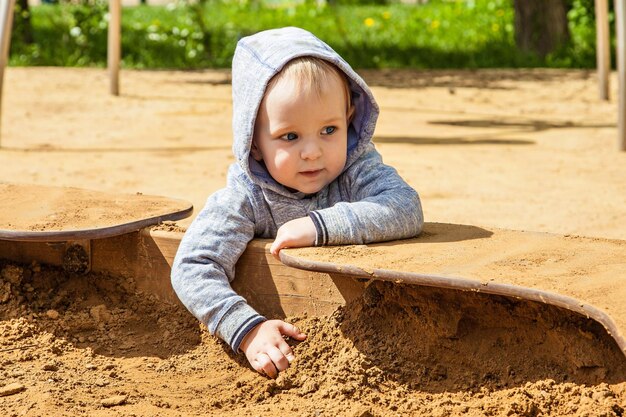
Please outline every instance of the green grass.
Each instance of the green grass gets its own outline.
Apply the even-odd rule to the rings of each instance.
[[[432,0],[424,6],[406,4],[318,6],[313,2],[297,5],[282,2],[269,6],[259,2],[211,2],[198,14],[190,6],[163,7],[151,6],[123,8],[122,35],[123,65],[128,68],[192,68],[229,67],[237,40],[260,30],[291,25],[308,29],[327,42],[351,64],[359,68],[467,68],[555,66],[594,66],[592,32],[588,30],[589,22],[573,27],[573,43],[545,59],[522,53],[514,47],[512,0]],[[10,65],[105,66],[106,62],[107,23],[104,6],[63,6],[33,6],[32,15],[35,43],[28,46],[16,38],[11,44]]]

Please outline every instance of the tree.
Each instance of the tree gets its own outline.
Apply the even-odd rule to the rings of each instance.
[[[553,51],[569,39],[569,33],[567,15],[567,9],[564,0],[514,0],[515,18],[515,38],[517,46],[523,51],[536,53],[542,57]]]

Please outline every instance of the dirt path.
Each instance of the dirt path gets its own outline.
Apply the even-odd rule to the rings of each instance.
[[[248,370],[239,358],[213,339],[180,307],[166,305],[134,290],[134,283],[114,277],[97,276],[78,277],[35,264],[18,266],[0,263],[0,396],[0,415],[163,415],[346,415],[350,416],[389,415],[623,415],[626,404],[626,362],[604,331],[588,320],[544,306],[477,294],[420,290],[381,285],[372,286],[364,298],[328,317],[292,317],[308,333],[309,340],[296,346],[297,364],[276,381],[268,381]],[[616,153],[616,104],[598,101],[594,77],[585,71],[528,71],[432,72],[364,72],[365,77],[373,86],[382,111],[375,141],[387,163],[392,165],[421,193],[427,221],[626,239],[626,153]],[[160,195],[191,200],[198,209],[209,194],[224,185],[226,169],[230,162],[230,89],[228,72],[122,72],[122,97],[109,97],[105,71],[90,69],[9,68],[6,72],[0,155],[0,177],[4,181],[79,187],[105,191]]]

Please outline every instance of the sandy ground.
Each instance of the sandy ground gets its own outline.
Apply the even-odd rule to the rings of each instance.
[[[352,415],[623,415],[626,404],[626,363],[606,333],[591,322],[560,310],[476,294],[405,290],[381,285],[331,317],[293,317],[310,335],[310,340],[295,347],[299,362],[277,381],[267,381],[248,370],[244,363],[203,331],[184,310],[135,293],[132,281],[94,275],[85,280],[45,266],[1,264],[0,299],[0,396],[0,415]],[[386,161],[420,192],[427,221],[558,233],[626,240],[626,153],[617,152],[616,103],[599,101],[594,73],[579,71],[493,71],[469,72],[363,72],[382,107],[375,140]],[[6,73],[0,144],[0,178],[5,181],[160,195],[190,200],[199,209],[208,195],[225,184],[226,167],[232,162],[229,72],[122,72],[122,97],[109,96],[105,71],[89,69],[9,68]]]
[[[599,101],[593,72],[537,71],[426,72],[363,73],[372,84],[382,109],[375,140],[387,163],[395,166],[408,182],[420,192],[427,221],[478,225],[611,238],[626,239],[626,153],[617,152],[616,103]],[[102,70],[10,68],[6,72],[0,159],[0,177],[5,181],[85,187],[105,191],[139,192],[187,199],[200,208],[208,195],[225,184],[226,167],[231,163],[230,90],[228,72],[122,72],[121,97],[109,96],[106,73]]]

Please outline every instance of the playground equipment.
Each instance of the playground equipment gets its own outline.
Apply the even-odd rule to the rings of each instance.
[[[617,58],[618,76],[619,92],[618,121],[618,146],[620,151],[626,151],[626,29],[625,25],[626,19],[626,6],[622,0],[615,0],[617,48]]]
[[[608,0],[595,0],[596,26],[596,50],[597,68],[599,85],[599,94],[601,99],[606,100],[610,99],[609,90],[610,58],[610,41],[608,15]]]
[[[86,273],[91,269],[91,246],[92,241],[128,234],[162,222],[182,219],[191,215],[193,208],[189,202],[164,197],[135,194],[106,193],[75,188],[3,183],[0,186],[0,240],[7,242],[36,242],[50,244],[55,243],[63,258],[63,266],[71,272]]]
[[[617,0],[613,3],[615,7],[617,58],[618,80],[618,149],[621,151],[626,151],[626,49],[626,7],[623,1]],[[608,17],[608,0],[595,0],[596,32],[596,47],[597,69],[599,85],[599,94],[601,99],[609,100],[610,47],[610,41]]]
[[[8,54],[10,43],[10,38],[13,16],[13,12],[15,0],[4,0],[0,5],[0,138],[1,140],[2,114],[2,98],[4,74],[4,70],[8,61]]]
[[[121,0],[109,0],[109,15],[108,38],[107,58],[110,81],[110,93],[115,96],[119,96],[119,74],[121,55]]]

